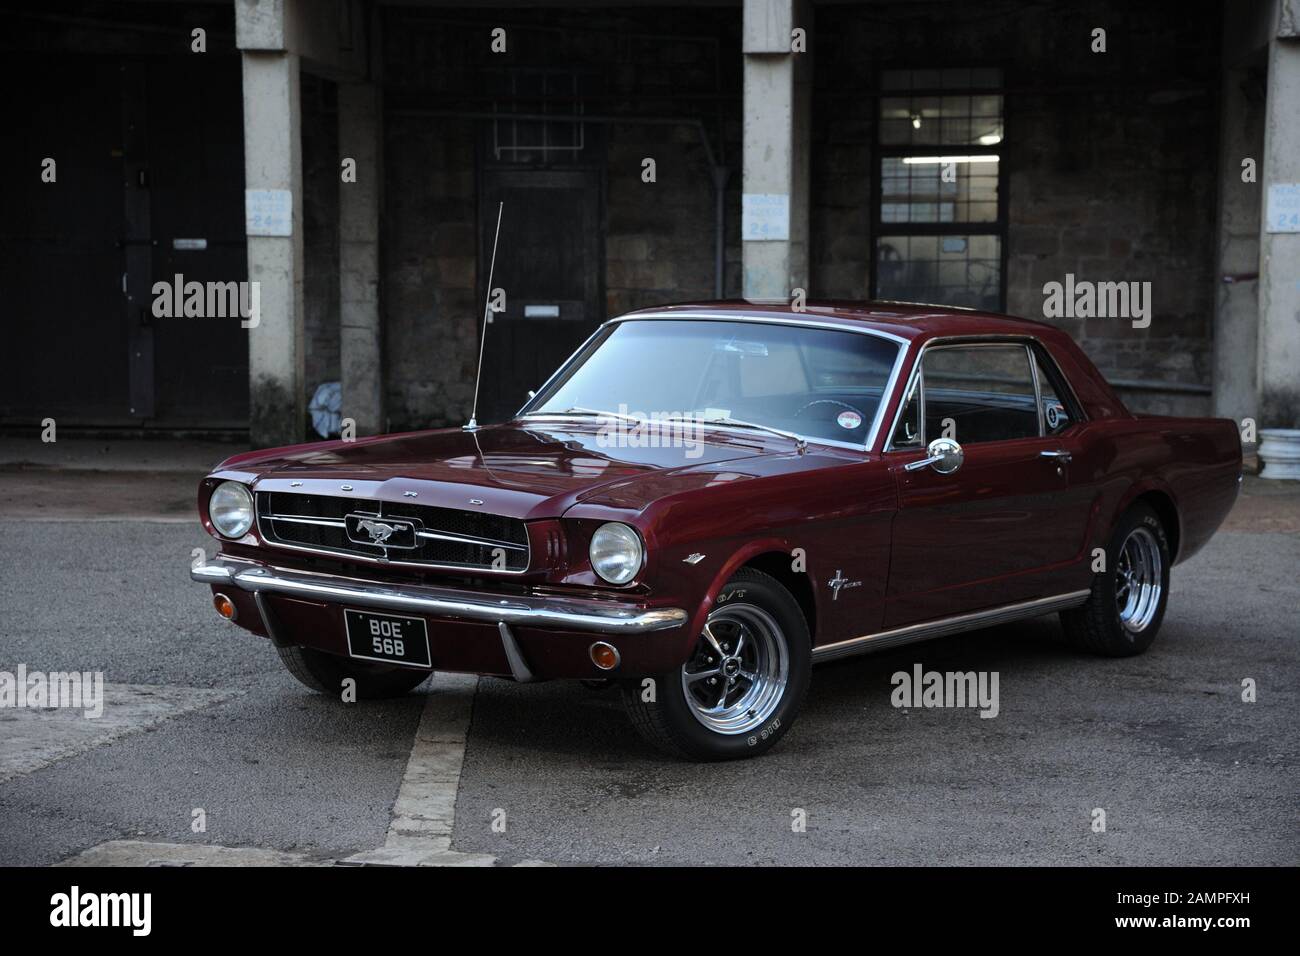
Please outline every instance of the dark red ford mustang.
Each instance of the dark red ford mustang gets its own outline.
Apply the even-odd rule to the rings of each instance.
[[[404,694],[437,669],[534,680],[557,678],[618,680],[637,729],[666,750],[700,760],[762,754],[789,730],[803,700],[813,663],[1056,611],[1076,645],[1106,655],[1138,654],[1152,644],[1166,608],[1171,568],[1203,547],[1235,502],[1242,468],[1238,432],[1230,420],[1133,416],[1067,334],[1041,323],[956,309],[888,303],[810,306],[802,311],[740,302],[674,306],[628,314],[605,323],[506,424],[303,445],[235,455],[202,482],[198,503],[202,523],[222,544],[216,560],[191,572],[212,588],[219,613],[273,642],[289,670],[308,687],[334,695],[351,686],[360,698]]]

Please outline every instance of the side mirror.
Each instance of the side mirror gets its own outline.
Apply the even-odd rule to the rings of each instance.
[[[929,466],[937,473],[945,475],[954,473],[963,465],[964,453],[959,443],[952,439],[938,438],[929,443],[926,458],[909,463],[904,466],[906,471],[916,471]]]

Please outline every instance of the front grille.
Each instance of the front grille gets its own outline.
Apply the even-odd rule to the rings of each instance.
[[[267,543],[324,553],[362,557],[372,560],[463,569],[523,572],[529,565],[528,535],[523,521],[503,516],[400,502],[284,492],[257,492],[256,499],[259,533]]]

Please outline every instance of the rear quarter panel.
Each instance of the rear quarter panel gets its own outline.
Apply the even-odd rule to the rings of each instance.
[[[1116,520],[1136,499],[1149,494],[1166,497],[1176,513],[1176,527],[1170,529],[1178,563],[1198,552],[1216,531],[1233,506],[1238,494],[1242,463],[1240,440],[1235,423],[1225,419],[1202,419],[1144,416],[1087,423],[1080,427],[1077,446],[1082,453],[1072,464],[1071,481],[1087,485],[1091,494],[1090,548],[1105,546]]]

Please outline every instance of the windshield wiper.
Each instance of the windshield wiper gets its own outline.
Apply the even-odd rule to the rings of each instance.
[[[710,424],[721,424],[734,427],[749,428],[763,431],[789,439],[795,443],[800,454],[806,450],[807,440],[798,434],[771,426],[728,417],[713,417],[711,418],[696,418],[688,419],[705,425]],[[671,420],[684,420],[685,416],[676,416]]]
[[[524,418],[552,416],[579,415],[597,417],[609,417],[639,424],[643,424],[645,420],[633,415],[578,406],[574,406],[560,411],[535,411],[527,413]]]

